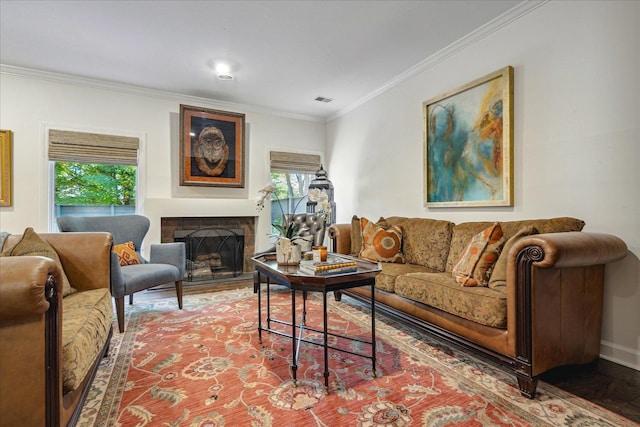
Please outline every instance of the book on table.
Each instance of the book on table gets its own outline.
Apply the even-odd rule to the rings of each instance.
[[[320,262],[309,260],[303,260],[300,262],[299,269],[305,273],[315,275],[322,275],[344,273],[357,271],[358,262],[354,260],[344,258],[337,256],[329,255],[327,261]]]

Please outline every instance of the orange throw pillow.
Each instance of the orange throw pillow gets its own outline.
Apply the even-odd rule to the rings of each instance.
[[[489,279],[494,266],[500,254],[502,248],[505,242],[500,224],[496,221],[493,225],[474,236],[464,252],[461,258],[453,269],[453,275],[456,281],[461,285],[470,287],[479,286],[488,286]]]
[[[113,250],[118,256],[119,262],[121,266],[140,264],[140,262],[135,250],[135,247],[132,241],[129,241],[122,244],[115,245]]]
[[[402,245],[402,229],[397,226],[392,226],[385,229],[365,218],[361,218],[360,222],[362,233],[362,247],[358,257],[375,262],[405,263],[404,256],[400,253]]]

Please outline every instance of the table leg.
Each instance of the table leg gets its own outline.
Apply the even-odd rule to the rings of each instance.
[[[329,395],[329,380],[328,357],[328,335],[327,328],[328,330],[327,311],[327,292],[323,292],[323,330],[324,352],[324,368],[325,390],[325,395]]]
[[[377,377],[376,368],[376,345],[375,322],[375,281],[371,285],[371,299],[370,297],[371,305],[371,329],[372,351],[372,377],[375,378]]]
[[[258,298],[258,323],[259,343],[262,344],[262,327],[261,304],[261,292],[260,277],[260,273],[258,272],[254,276],[255,280],[254,285],[254,290],[257,290]]]
[[[295,290],[291,290],[291,297],[292,305],[291,309],[292,313],[292,331],[291,335],[292,343],[292,367],[293,386],[297,388],[297,363],[296,342],[296,311]]]
[[[271,329],[270,307],[270,278],[268,277],[267,276],[266,281],[267,297],[266,295],[267,303],[267,316],[266,320],[267,324],[267,329]]]

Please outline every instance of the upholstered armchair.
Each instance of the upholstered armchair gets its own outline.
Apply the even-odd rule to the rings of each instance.
[[[62,216],[57,219],[58,227],[61,232],[78,232],[101,231],[111,233],[113,237],[114,247],[131,242],[138,262],[124,266],[115,250],[111,255],[111,292],[115,302],[119,331],[124,333],[124,296],[129,295],[129,304],[133,304],[133,293],[167,283],[175,282],[175,285],[179,308],[182,309],[182,296],[183,286],[182,282],[185,270],[185,246],[183,242],[150,244],[149,260],[144,259],[140,252],[142,242],[150,227],[149,219],[140,215],[122,215],[118,216],[77,217]]]

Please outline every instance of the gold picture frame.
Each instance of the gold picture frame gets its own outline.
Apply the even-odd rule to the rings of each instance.
[[[7,207],[12,205],[12,136],[12,132],[9,130],[0,130],[0,177],[1,181],[0,190],[0,207]]]
[[[456,89],[429,100],[423,103],[424,125],[424,203],[426,207],[470,207],[513,206],[513,67],[507,66]]]
[[[245,188],[245,114],[214,110],[184,105],[180,105],[180,186],[211,186]]]

